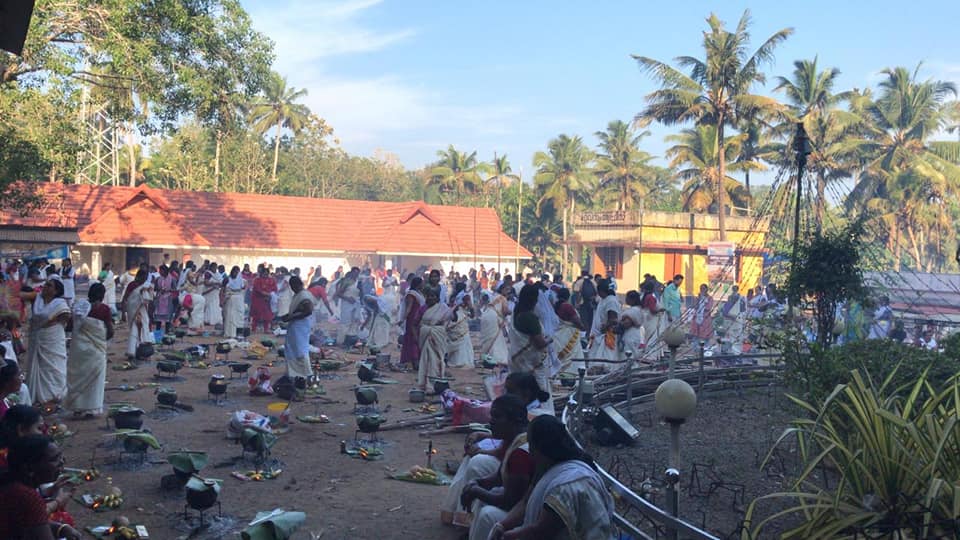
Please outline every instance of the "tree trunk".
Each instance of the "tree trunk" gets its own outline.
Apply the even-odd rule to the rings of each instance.
[[[127,132],[128,145],[129,173],[129,183],[130,187],[136,187],[136,169],[137,165],[136,160],[136,153],[134,136],[132,128],[129,128]]]
[[[913,227],[908,220],[904,220],[906,232],[911,244],[911,255],[915,262],[915,268],[921,272],[923,269],[922,259],[917,236]]]
[[[901,254],[900,235],[899,218],[895,216],[894,221],[895,225],[894,226],[894,272],[900,272],[901,266]]]
[[[277,183],[277,177],[276,175],[278,163],[280,136],[282,122],[278,121],[276,128],[275,141],[275,147],[273,163],[271,179],[273,183]]]
[[[566,262],[568,253],[567,236],[567,225],[568,211],[566,206],[564,206],[562,212],[562,236],[563,244],[561,266],[560,264],[561,275],[564,275]]]
[[[213,191],[215,192],[219,191],[220,185],[220,165],[221,149],[223,134],[222,130],[218,129],[217,128],[215,142],[214,183],[214,187]]]
[[[726,241],[725,208],[725,196],[724,181],[726,174],[724,131],[724,115],[720,114],[718,118],[717,133],[717,145],[719,168],[719,175],[717,179],[715,188],[718,202],[718,217],[719,241]]]
[[[822,172],[817,174],[817,189],[816,212],[816,222],[818,230],[821,230],[824,222],[825,206],[825,187],[826,181]]]
[[[102,153],[102,133],[104,129],[104,123],[102,118],[97,114],[96,121],[96,131],[95,154],[95,161],[96,165],[95,174],[95,181],[96,185],[101,185],[102,165],[101,161]]]

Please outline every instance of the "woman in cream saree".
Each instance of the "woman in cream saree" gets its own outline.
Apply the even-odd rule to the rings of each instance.
[[[57,278],[51,278],[44,285],[40,293],[26,293],[30,295],[35,295],[30,322],[27,369],[28,373],[26,382],[30,390],[32,402],[44,404],[61,400],[66,393],[66,370],[67,358],[65,328],[70,316],[70,309],[63,297],[63,285]]]
[[[113,336],[113,327],[110,308],[103,303],[105,291],[103,284],[95,283],[90,286],[88,294],[89,310],[85,313],[75,313],[74,328],[70,345],[67,378],[68,392],[63,404],[65,408],[73,411],[75,415],[100,415],[103,411],[103,406],[108,342]]]
[[[444,377],[445,371],[444,357],[448,347],[446,324],[450,318],[450,309],[440,301],[436,289],[427,289],[425,297],[427,307],[420,320],[419,337],[420,356],[418,371],[417,384],[420,389],[426,390],[429,379]]]
[[[481,312],[480,337],[480,356],[489,355],[493,362],[500,364],[506,364],[509,358],[509,351],[504,332],[504,322],[506,306],[506,300],[501,296],[485,289],[481,294],[480,307]]]
[[[154,343],[153,336],[151,329],[148,309],[150,301],[154,298],[154,287],[150,283],[143,281],[129,294],[125,305],[129,331],[127,349],[127,358],[136,358],[137,347],[142,343]]]

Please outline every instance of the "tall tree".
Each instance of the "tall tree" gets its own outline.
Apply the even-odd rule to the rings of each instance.
[[[600,188],[612,195],[617,204],[617,210],[627,210],[633,207],[636,202],[643,199],[649,192],[651,187],[649,180],[653,176],[648,165],[653,156],[639,149],[640,141],[650,133],[646,131],[638,133],[626,123],[620,120],[610,121],[605,131],[595,132],[600,142],[594,170],[600,180]]]
[[[667,141],[676,143],[665,152],[670,161],[670,165],[676,169],[677,177],[684,181],[682,190],[683,210],[699,212],[712,211],[728,204],[735,207],[750,207],[751,197],[745,186],[730,176],[720,177],[720,159],[716,136],[716,128],[707,124],[682,130],[679,134],[668,136]],[[723,150],[726,154],[726,160],[732,162],[726,171],[742,169],[743,165],[736,159],[745,137],[743,134],[733,137],[727,137],[723,145]],[[718,184],[722,185],[722,203],[713,187]]]
[[[791,78],[777,77],[776,91],[781,91],[785,94],[788,107],[787,122],[782,126],[781,133],[787,134],[788,142],[784,149],[792,147],[795,122],[802,122],[810,142],[811,152],[807,160],[807,171],[814,176],[816,185],[815,216],[818,227],[822,226],[825,214],[827,183],[851,177],[856,167],[856,161],[843,146],[843,142],[861,123],[860,116],[851,111],[841,109],[838,105],[844,100],[853,99],[850,92],[834,93],[833,89],[840,72],[837,68],[819,69],[817,57],[812,60],[799,60],[794,62],[794,70]],[[782,155],[792,154],[786,151]]]
[[[493,161],[491,162],[489,171],[490,175],[485,181],[486,186],[496,185],[496,206],[499,208],[502,204],[502,191],[504,183],[509,186],[516,182],[520,181],[520,177],[516,174],[514,174],[510,163],[506,155],[498,156],[495,152]]]
[[[479,162],[476,151],[469,153],[459,151],[452,144],[445,150],[438,151],[439,161],[430,169],[430,183],[438,186],[441,193],[454,193],[456,204],[461,204],[463,195],[467,193],[476,193],[483,185],[483,179],[482,174],[488,170],[487,164]]]
[[[896,237],[902,229],[908,241],[908,251],[917,269],[931,268],[935,258],[931,258],[926,248],[935,224],[925,218],[942,211],[945,199],[960,195],[960,164],[949,159],[951,153],[958,151],[959,141],[931,141],[932,136],[947,125],[952,104],[949,98],[958,96],[955,84],[930,79],[918,81],[919,66],[912,72],[903,67],[889,68],[882,71],[884,78],[879,84],[878,97],[862,105],[867,121],[863,128],[864,137],[851,140],[844,144],[861,154],[864,164],[862,177],[848,199],[848,206],[861,209],[882,208],[892,216],[891,233]],[[895,238],[888,241],[897,252],[901,243]],[[896,265],[900,257],[895,254]]]
[[[645,96],[647,105],[635,118],[640,126],[655,121],[670,125],[692,121],[698,124],[715,126],[719,160],[719,170],[714,188],[717,200],[722,200],[724,189],[721,179],[726,178],[725,128],[734,125],[737,117],[744,109],[759,110],[771,115],[776,114],[782,107],[775,99],[751,93],[754,84],[766,82],[761,67],[772,62],[774,49],[794,31],[789,27],[773,33],[752,53],[748,51],[750,18],[749,11],[745,11],[734,31],[728,31],[721,20],[713,13],[707,18],[708,30],[703,36],[703,59],[687,56],[675,58],[678,68],[645,56],[634,55],[641,68],[660,82],[661,88]],[[718,209],[720,239],[726,239],[725,210],[721,205]],[[690,74],[682,73],[685,68]]]
[[[563,252],[561,264],[561,273],[565,275],[568,258],[567,238],[568,234],[568,221],[575,211],[577,198],[585,198],[593,186],[593,176],[589,166],[593,157],[592,153],[583,143],[581,137],[562,134],[548,142],[548,152],[538,151],[533,155],[533,164],[536,169],[534,182],[542,192],[538,203],[538,213],[542,212],[544,203],[549,203],[555,211],[559,209],[561,213]]]
[[[274,129],[274,156],[271,177],[271,181],[277,183],[277,168],[282,129],[286,128],[296,135],[309,121],[311,114],[307,106],[295,102],[307,94],[307,90],[288,87],[286,78],[274,72],[268,78],[264,85],[262,98],[255,102],[251,108],[251,121],[255,130],[262,134]]]

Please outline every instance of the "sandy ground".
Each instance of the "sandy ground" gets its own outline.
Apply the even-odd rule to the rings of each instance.
[[[330,424],[306,424],[292,420],[290,432],[281,435],[272,455],[284,472],[276,479],[259,482],[244,482],[230,476],[230,472],[254,469],[252,462],[220,465],[241,454],[241,447],[225,437],[231,412],[245,408],[266,415],[267,405],[280,400],[274,397],[250,397],[245,379],[232,381],[225,402],[218,405],[207,399],[207,383],[214,372],[230,376],[228,368],[182,369],[175,380],[157,379],[153,361],[127,372],[111,369],[122,363],[127,331],[121,327],[110,346],[106,403],[129,401],[146,410],[144,427],[149,428],[164,446],[161,451],[150,451],[144,463],[129,454],[122,458],[104,419],[74,420],[64,414],[63,420],[75,434],[63,444],[68,467],[88,467],[92,459],[104,475],[98,480],[80,485],[76,494],[104,492],[111,484],[123,490],[125,501],[122,509],[95,513],[72,502],[69,508],[81,527],[110,523],[113,518],[125,514],[132,523],[146,525],[152,539],[209,538],[235,538],[257,512],[279,508],[306,512],[307,520],[293,538],[309,539],[312,533],[326,539],[456,539],[460,532],[440,524],[438,506],[446,488],[403,482],[385,478],[388,472],[426,464],[426,449],[430,438],[418,436],[419,427],[382,432],[384,456],[380,461],[363,461],[340,453],[341,440],[353,441],[355,427],[353,387],[358,382],[355,365],[336,372],[337,378],[323,381],[327,396],[338,403],[319,405],[319,412],[330,417]],[[183,491],[162,491],[160,478],[173,470],[165,461],[165,453],[181,449],[207,451],[211,459],[201,475],[224,480],[221,496],[223,517],[207,511],[207,528],[199,531],[195,512],[185,521]],[[402,410],[418,406],[408,403],[407,393],[416,375],[412,373],[388,373],[398,384],[380,386],[380,404],[390,422],[423,414]],[[195,406],[195,412],[171,412],[157,409],[153,388],[124,392],[108,388],[139,382],[157,382],[177,389],[179,401]],[[431,437],[438,454],[434,456],[434,467],[441,470],[447,461],[457,462],[462,454],[463,435],[446,434]],[[482,397],[481,371],[473,369],[452,370],[453,388],[464,395]],[[318,410],[316,402],[293,403],[291,416],[315,414]],[[217,339],[196,337],[174,346],[177,351],[191,344],[212,343]],[[271,368],[274,380],[285,372],[281,361]],[[240,360],[240,351],[233,351],[230,360]],[[276,360],[276,353],[270,352],[265,360]],[[387,351],[398,357],[394,345]],[[349,353],[348,358],[358,359],[362,356]]]

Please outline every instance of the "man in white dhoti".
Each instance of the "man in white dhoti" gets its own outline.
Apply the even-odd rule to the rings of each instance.
[[[284,350],[286,360],[287,376],[293,379],[300,377],[306,378],[313,374],[309,353],[309,338],[313,324],[314,298],[310,292],[304,288],[302,280],[297,276],[292,276],[289,281],[290,287],[294,294],[289,312],[279,318],[280,320],[287,323],[287,333],[285,337]]]

